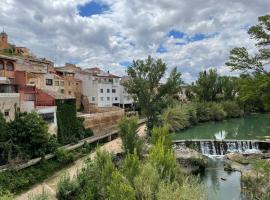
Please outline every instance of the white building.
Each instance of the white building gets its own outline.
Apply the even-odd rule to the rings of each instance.
[[[88,99],[88,100],[90,104],[94,104],[98,106],[99,107],[110,107],[114,105],[119,105],[120,103],[120,77],[114,75],[107,72],[107,73],[103,71],[98,68],[89,68],[91,69],[86,69],[82,71],[76,72],[75,77],[76,78],[82,80],[82,93],[89,98]]]

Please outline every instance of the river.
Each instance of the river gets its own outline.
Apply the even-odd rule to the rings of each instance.
[[[243,118],[235,119],[231,119],[221,122],[213,122],[203,123],[172,135],[173,140],[207,139],[222,140],[226,139],[229,140],[266,140],[270,139],[270,113],[266,114],[254,114]],[[231,172],[224,171],[224,164],[229,161],[224,158],[224,156],[215,155],[209,155],[209,151],[213,154],[213,144],[211,148],[202,146],[203,142],[198,145],[202,153],[208,154],[209,158],[209,163],[205,170],[200,176],[202,183],[205,187],[208,195],[208,200],[249,200],[241,193],[241,176],[240,172],[235,171]],[[248,148],[252,148],[252,144],[248,145],[242,145]],[[240,150],[244,150],[242,146],[236,145]],[[202,150],[203,147],[206,150]]]

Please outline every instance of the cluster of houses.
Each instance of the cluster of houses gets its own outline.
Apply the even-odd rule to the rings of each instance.
[[[30,53],[26,47],[18,47],[8,43],[8,36],[4,31],[0,35],[0,110],[7,121],[14,120],[16,110],[23,112],[29,112],[36,111],[44,120],[50,124],[51,133],[57,129],[56,113],[57,109],[57,102],[74,101],[78,111],[86,113],[91,113],[91,109],[117,106],[123,108],[130,108],[133,104],[133,99],[125,90],[122,84],[128,77],[120,77],[104,71],[98,68],[91,68],[83,69],[72,64],[66,64],[60,67],[54,67],[54,63],[44,58],[38,58]]]

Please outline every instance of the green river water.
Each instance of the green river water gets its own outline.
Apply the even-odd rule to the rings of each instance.
[[[270,139],[270,114],[269,113],[265,114],[253,114],[249,116],[243,118],[231,119],[221,122],[210,122],[199,124],[186,130],[177,133],[172,135],[172,140],[193,139],[224,139],[247,140],[265,140]]]
[[[188,129],[172,135],[172,140],[195,139],[213,139],[250,140],[265,140],[270,139],[270,113],[266,114],[255,114],[242,118],[236,119],[232,119],[221,122],[210,122],[197,125]],[[221,156],[214,156],[209,158],[208,166],[200,177],[203,184],[206,190],[208,196],[208,200],[249,200],[241,192],[241,176],[240,172],[228,172],[224,171],[224,163],[228,161]]]

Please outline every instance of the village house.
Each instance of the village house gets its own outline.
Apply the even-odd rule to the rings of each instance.
[[[120,98],[120,107],[122,107],[124,109],[131,109],[134,105],[134,100],[131,94],[127,93],[127,92],[123,84],[127,81],[128,81],[129,77],[127,76],[125,76],[121,78],[119,90]]]
[[[120,86],[120,77],[117,76],[99,69],[100,68],[90,68],[80,71],[76,72],[75,77],[81,80],[83,84],[82,85],[82,91],[85,96],[87,96],[88,100],[90,104],[93,104],[99,107],[111,107],[114,105],[119,106],[120,102],[119,88]]]
[[[76,71],[80,71],[80,68],[79,68],[74,65],[66,63],[66,65],[62,67],[59,67],[55,68],[56,72],[59,76],[63,78],[64,82],[64,94],[69,95],[75,97],[76,101],[76,108],[80,110],[82,98],[82,81],[76,78],[75,77],[75,73]]]

